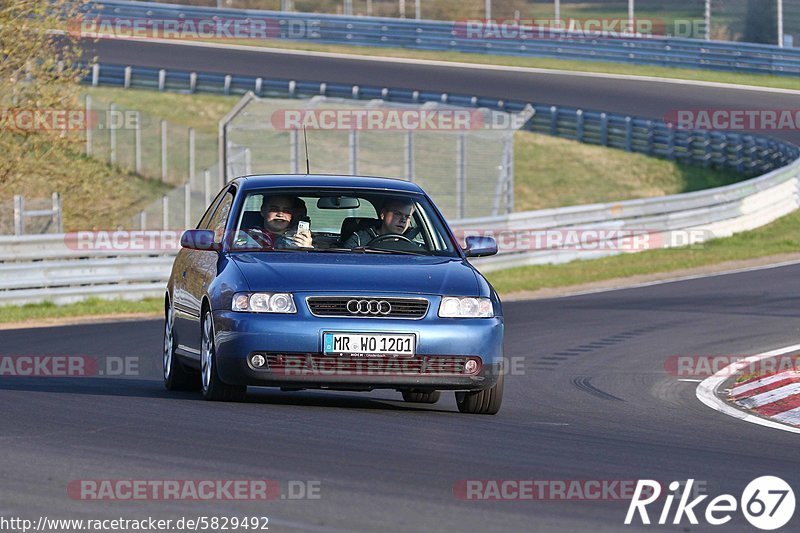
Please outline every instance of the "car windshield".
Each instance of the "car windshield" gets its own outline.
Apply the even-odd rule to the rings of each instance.
[[[235,215],[234,236],[230,249],[236,251],[312,251],[334,253],[373,253],[427,255],[454,257],[458,255],[444,222],[424,195],[367,190],[337,191],[280,190],[279,189],[249,191],[239,212]]]

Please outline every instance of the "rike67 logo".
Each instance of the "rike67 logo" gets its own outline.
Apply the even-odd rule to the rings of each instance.
[[[693,525],[699,524],[698,516],[704,518],[706,523],[716,526],[728,523],[739,508],[749,524],[760,530],[774,530],[784,526],[791,520],[795,509],[795,496],[791,486],[782,479],[774,476],[762,476],[751,481],[745,488],[739,500],[729,494],[722,494],[711,499],[705,506],[705,511],[701,513],[702,504],[708,495],[697,496],[690,501],[694,479],[688,479],[682,492],[678,492],[683,483],[676,481],[671,482],[656,523],[662,525],[669,523],[679,525],[685,517]],[[659,500],[662,494],[661,484],[653,480],[638,480],[624,523],[631,526],[637,515],[642,524],[647,525],[651,524],[651,518],[648,512],[648,506]],[[673,514],[672,507],[677,496],[679,500]]]

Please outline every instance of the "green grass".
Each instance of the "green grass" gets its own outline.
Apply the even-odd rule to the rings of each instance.
[[[0,306],[0,323],[7,323],[87,316],[112,315],[143,313],[157,313],[163,311],[164,303],[163,298],[151,298],[138,301],[114,300],[105,300],[93,298],[81,302],[63,305],[56,305],[52,303],[41,303],[18,306]]]
[[[256,46],[361,55],[433,60],[532,68],[554,69],[571,71],[659,77],[699,81],[747,85],[800,90],[800,77],[724,72],[696,69],[630,65],[620,63],[583,61],[528,57],[523,57],[415,50],[399,48],[317,44],[308,42],[290,41],[225,40],[224,43]],[[309,78],[314,78],[313,73],[309,73]]]
[[[796,211],[764,227],[725,238],[716,239],[693,247],[654,250],[590,260],[581,260],[559,265],[546,265],[515,268],[490,273],[486,276],[499,292],[506,294],[515,292],[567,286],[631,276],[664,272],[716,264],[724,262],[800,252],[800,212]]]
[[[740,181],[743,177],[732,170],[718,170],[683,164],[663,159],[526,132],[516,132],[515,137],[515,178],[515,210],[520,211],[668,195],[720,186]]]

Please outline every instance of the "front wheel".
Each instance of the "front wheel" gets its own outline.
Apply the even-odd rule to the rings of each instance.
[[[459,411],[463,413],[474,414],[496,414],[500,409],[502,402],[504,382],[504,377],[502,373],[498,377],[496,384],[492,387],[483,390],[472,392],[455,392],[455,398]]]
[[[180,362],[175,353],[174,324],[174,313],[171,303],[166,311],[165,318],[163,353],[163,379],[166,390],[197,390],[199,382],[197,374],[186,369]]]
[[[202,335],[201,346],[201,360],[202,394],[205,399],[215,401],[243,401],[246,394],[246,386],[232,386],[221,381],[218,374],[215,348],[213,320],[210,311],[206,311],[201,324]]]

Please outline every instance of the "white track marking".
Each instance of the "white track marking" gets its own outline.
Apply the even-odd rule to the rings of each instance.
[[[789,379],[793,377],[800,377],[800,374],[793,371],[785,371],[753,382],[732,387],[731,392],[732,394],[737,396],[742,394],[765,386],[785,379]]]
[[[784,431],[800,434],[800,428],[788,426],[778,422],[755,416],[735,408],[717,397],[717,389],[730,377],[733,369],[740,369],[760,360],[782,355],[800,350],[800,343],[745,358],[721,370],[698,385],[695,396],[704,404],[711,408],[738,419],[748,422]]]
[[[747,398],[737,400],[737,402],[745,407],[752,408],[760,407],[789,397],[800,392],[800,383],[793,383]]]
[[[800,407],[795,408],[773,416],[773,418],[787,424],[800,425]]]
[[[574,71],[569,70],[510,66],[450,61],[377,56],[264,47],[259,46],[189,41],[184,41],[175,39],[141,38],[118,36],[114,37],[102,36],[101,40],[126,40],[185,46],[290,55],[295,55],[326,58],[347,59],[362,61],[422,65],[449,68],[541,74],[575,77],[611,79],[708,87],[747,91],[794,95],[800,95],[800,90],[755,86],[736,84],[646,76],[606,73]]]

